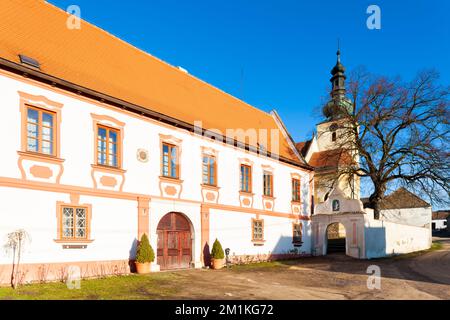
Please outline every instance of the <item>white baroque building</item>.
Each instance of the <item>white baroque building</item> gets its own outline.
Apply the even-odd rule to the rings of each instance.
[[[141,51],[82,20],[79,30],[66,27],[68,14],[43,1],[22,1],[4,0],[0,12],[0,85],[4,125],[0,127],[2,153],[0,171],[0,239],[5,242],[12,231],[25,230],[30,236],[21,257],[21,277],[23,281],[61,279],[69,266],[79,266],[83,276],[130,272],[138,239],[146,232],[157,256],[153,269],[199,268],[208,265],[210,246],[216,238],[229,250],[233,262],[311,255],[311,234],[310,221],[313,192],[313,170],[300,155],[276,112],[269,114],[254,108],[198,79]],[[9,283],[13,257],[2,252],[0,256],[0,283]]]

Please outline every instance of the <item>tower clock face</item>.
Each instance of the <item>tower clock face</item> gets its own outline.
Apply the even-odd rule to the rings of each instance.
[[[329,129],[331,132],[335,132],[338,128],[338,125],[336,124],[332,124],[329,128]]]

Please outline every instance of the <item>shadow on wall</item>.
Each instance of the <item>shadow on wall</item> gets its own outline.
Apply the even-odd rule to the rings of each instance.
[[[136,272],[134,260],[135,260],[136,252],[138,244],[138,240],[135,238],[132,243],[129,252],[129,261],[128,263],[130,268],[130,272],[134,273],[135,272]]]
[[[370,259],[375,258],[385,257],[387,253],[386,236],[386,227],[370,227],[365,229],[365,238],[366,258]]]
[[[263,262],[274,260],[284,260],[295,259],[306,256],[309,256],[308,250],[304,248],[302,244],[299,243],[299,246],[295,246],[292,242],[292,237],[288,236],[284,236],[279,238],[275,246],[274,247],[270,247],[266,245],[261,246],[257,246],[255,251],[259,252],[255,254],[249,254],[245,253],[241,254],[234,254],[236,248],[229,247],[231,252],[230,259],[232,264],[243,264]]]
[[[272,251],[272,254],[276,255],[279,254],[301,254],[302,252],[306,253],[307,250],[305,249],[303,244],[299,243],[298,246],[294,246],[293,239],[292,237],[286,236],[281,236]]]
[[[307,212],[310,208],[309,203],[310,205],[309,196],[309,183],[302,183],[302,187],[301,194],[303,195],[302,204],[302,213]],[[306,195],[308,196],[305,196]]]

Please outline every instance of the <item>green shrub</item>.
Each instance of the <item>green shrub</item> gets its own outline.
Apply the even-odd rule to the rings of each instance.
[[[224,252],[222,248],[221,243],[216,239],[213,245],[211,253],[211,258],[216,259],[224,259]]]
[[[137,248],[136,258],[136,262],[141,263],[146,263],[153,262],[155,258],[154,252],[149,242],[149,240],[146,234],[143,234]]]

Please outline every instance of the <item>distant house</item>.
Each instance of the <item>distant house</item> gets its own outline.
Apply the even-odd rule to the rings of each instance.
[[[435,231],[443,230],[448,229],[448,222],[450,215],[450,210],[440,210],[432,213],[432,230]]]
[[[432,218],[432,209],[430,204],[413,193],[402,187],[383,198],[381,205],[380,220],[388,221],[403,224],[422,227],[430,227]],[[365,208],[369,208],[369,198],[361,198]]]

